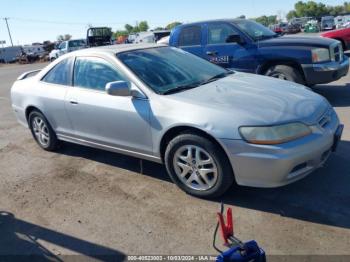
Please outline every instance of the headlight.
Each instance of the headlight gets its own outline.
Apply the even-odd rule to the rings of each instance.
[[[288,124],[274,126],[267,126],[245,127],[240,127],[239,129],[240,133],[244,140],[250,143],[255,144],[262,144],[269,145],[280,144],[303,137],[311,133],[311,129],[304,124],[300,123],[292,123]]]
[[[312,53],[312,59],[313,63],[318,63],[323,62],[330,61],[330,53],[329,49],[323,48],[316,48],[311,51]]]

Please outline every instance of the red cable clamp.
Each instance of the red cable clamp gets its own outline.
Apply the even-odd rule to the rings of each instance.
[[[225,222],[224,217],[222,213],[217,213],[223,239],[226,246],[229,246],[229,238],[234,236],[233,220],[232,215],[232,208],[228,208],[226,214],[226,220],[227,224],[225,224]]]

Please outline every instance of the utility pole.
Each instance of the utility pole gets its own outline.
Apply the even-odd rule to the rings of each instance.
[[[11,43],[12,47],[13,45],[13,43],[10,30],[9,28],[8,21],[6,20],[10,19],[5,17],[4,19],[6,23],[9,36]]]

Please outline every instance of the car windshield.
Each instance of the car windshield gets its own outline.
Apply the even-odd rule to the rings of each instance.
[[[194,88],[209,82],[224,77],[232,72],[222,68],[196,56],[179,49],[168,47],[160,47],[155,48],[130,51],[118,54],[117,57],[147,85],[158,94],[169,94],[187,89]]]
[[[242,19],[243,20],[238,20],[233,22],[238,28],[250,36],[254,41],[272,38],[278,36],[278,35],[269,29],[262,25],[256,22],[250,20],[246,20]]]

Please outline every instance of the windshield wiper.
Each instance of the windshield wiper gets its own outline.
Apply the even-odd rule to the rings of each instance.
[[[162,92],[163,95],[166,95],[175,93],[180,92],[186,90],[192,89],[197,87],[201,85],[202,84],[196,83],[194,84],[192,84],[179,86],[175,88]]]
[[[222,73],[214,76],[205,81],[201,82],[201,85],[207,84],[209,83],[225,77],[228,75],[235,73],[232,71],[228,71],[223,73]]]
[[[179,86],[175,88],[162,92],[163,95],[166,95],[175,93],[180,92],[186,90],[192,89],[202,85],[207,84],[209,83],[225,77],[228,75],[235,73],[232,71],[228,71],[214,76],[210,78],[209,79],[199,83],[195,83],[186,85]]]

